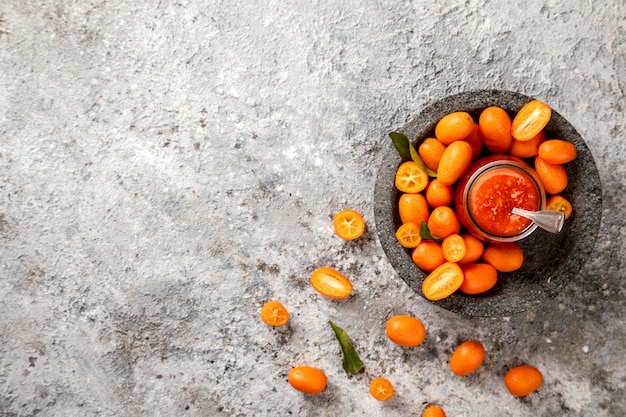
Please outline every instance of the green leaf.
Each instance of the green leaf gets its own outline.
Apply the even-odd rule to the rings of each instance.
[[[342,364],[344,369],[347,374],[355,374],[361,371],[363,367],[363,365],[353,345],[346,332],[341,328],[337,326],[331,321],[329,321],[339,344],[342,356]]]
[[[437,177],[437,173],[429,169],[424,163],[417,152],[412,143],[409,143],[409,146],[411,158],[420,168],[426,172],[429,177]]]
[[[422,239],[429,240],[433,240],[439,242],[443,241],[442,240],[442,239],[432,235],[426,223],[422,220],[420,224],[420,230],[419,234]]]
[[[411,158],[410,147],[409,149],[410,143],[408,139],[404,134],[397,132],[390,132],[389,135],[392,141],[402,160],[410,160]]]

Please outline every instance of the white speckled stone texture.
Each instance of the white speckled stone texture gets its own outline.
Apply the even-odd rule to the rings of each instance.
[[[388,1],[120,1],[4,0],[0,10],[0,416],[418,416],[428,402],[440,403],[450,416],[623,416],[625,412],[626,268],[626,136],[624,118],[626,103],[626,7],[623,1],[466,1],[462,2]],[[482,89],[511,90],[542,99],[572,123],[592,151],[602,183],[603,213],[598,237],[589,260],[555,298],[521,314],[492,318],[465,318],[423,301],[393,270],[377,239],[372,204],[376,173],[387,144],[386,133],[402,126],[429,103],[454,93]],[[354,296],[344,301],[325,300],[308,285],[309,273],[323,264],[340,270],[354,282]],[[427,340],[417,348],[396,347],[385,337],[384,322],[393,314],[412,314],[426,323]],[[446,362],[457,344],[470,337],[484,343],[487,353],[484,365],[470,377],[453,377]],[[544,373],[544,386],[526,398],[511,397],[501,381],[507,369],[522,363],[534,365]],[[329,386],[320,396],[306,396],[290,388],[285,377],[292,366],[317,365],[328,374]],[[332,215],[344,207],[362,212],[369,228],[357,242],[343,242],[332,233]],[[329,318],[348,331],[366,366],[363,374],[346,377]],[[280,299],[292,314],[287,327],[270,329],[259,320],[259,309],[267,299]],[[377,403],[368,393],[369,380],[382,375],[393,381],[397,395],[387,403]]]

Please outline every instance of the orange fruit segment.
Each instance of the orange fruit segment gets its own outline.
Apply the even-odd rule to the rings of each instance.
[[[365,227],[365,223],[363,217],[357,212],[353,210],[342,210],[335,215],[333,223],[336,234],[341,238],[345,240],[355,240],[363,234]]]
[[[452,262],[445,262],[429,274],[424,281],[422,287],[422,292],[427,299],[435,301],[448,297],[458,289],[462,285],[464,277],[461,267]]]
[[[549,210],[562,211],[565,215],[565,219],[567,219],[571,216],[573,209],[572,204],[566,199],[560,195],[555,195],[550,197],[547,201],[546,205],[546,209]]]
[[[512,122],[511,129],[511,133],[514,139],[521,141],[530,140],[540,133],[548,123],[551,117],[552,111],[548,105],[538,100],[532,100],[524,105],[515,116]]]
[[[376,399],[380,401],[384,401],[388,400],[394,396],[394,390],[393,386],[389,380],[381,377],[373,379],[370,384],[370,392],[372,396]]]
[[[321,294],[327,297],[337,299],[344,299],[349,296],[353,288],[351,282],[343,275],[339,272],[329,267],[320,267],[313,272],[310,279],[310,282],[314,289],[318,291]]]
[[[262,321],[269,325],[274,326],[281,326],[287,323],[289,318],[289,314],[286,308],[278,301],[272,300],[264,304],[261,311],[261,317]]]
[[[405,223],[399,227],[396,233],[396,237],[400,245],[406,248],[415,248],[421,243],[422,239],[420,236],[420,228],[414,223]]]
[[[407,161],[400,165],[396,173],[395,182],[396,189],[406,193],[418,193],[425,189],[429,180],[427,173],[414,162],[412,161]]]

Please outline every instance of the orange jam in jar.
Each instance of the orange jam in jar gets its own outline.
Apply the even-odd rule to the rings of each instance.
[[[494,242],[508,242],[515,241],[527,236],[535,230],[536,226],[529,219],[510,213],[515,207],[531,211],[542,210],[545,206],[546,195],[542,185],[533,169],[520,159],[504,155],[494,155],[480,159],[473,164],[459,181],[455,195],[456,210],[460,220],[470,233],[483,240]]]

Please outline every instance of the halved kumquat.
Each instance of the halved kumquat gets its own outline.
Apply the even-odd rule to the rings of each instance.
[[[464,239],[458,234],[452,234],[443,239],[442,244],[442,252],[445,259],[449,262],[458,262],[463,259],[466,253],[467,249]]]
[[[408,161],[401,164],[396,173],[395,180],[395,185],[398,190],[405,193],[418,193],[426,188],[429,180],[428,174],[413,161]]]
[[[515,116],[512,122],[511,129],[512,136],[517,140],[524,141],[531,139],[541,132],[548,123],[551,117],[552,111],[548,105],[538,100],[532,100],[524,105]]]
[[[329,267],[320,267],[313,272],[310,278],[310,282],[314,289],[326,297],[337,299],[344,299],[349,296],[353,288],[352,284],[346,277],[336,270]]]
[[[546,210],[551,210],[560,211],[564,213],[566,220],[571,216],[573,209],[572,204],[566,199],[560,195],[553,195],[547,200],[546,205]]]
[[[370,392],[373,397],[377,400],[382,401],[386,401],[394,396],[394,390],[393,386],[389,380],[385,378],[380,377],[372,380],[370,384]]]
[[[333,223],[336,234],[341,238],[345,240],[352,240],[356,239],[362,235],[365,229],[365,223],[363,217],[357,212],[353,210],[342,210],[335,215]]]
[[[464,278],[462,270],[458,264],[451,262],[446,262],[438,267],[427,276],[422,285],[422,291],[425,297],[429,300],[439,300],[448,297],[458,289],[462,284]]]
[[[420,236],[420,227],[414,223],[405,223],[400,226],[396,232],[396,237],[400,245],[406,248],[415,248],[421,243],[422,239]]]
[[[264,304],[261,311],[261,317],[263,322],[271,326],[281,326],[287,323],[289,319],[289,314],[286,308],[278,301],[272,300]]]

